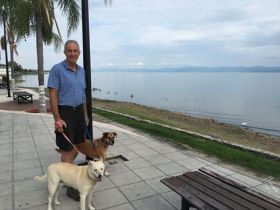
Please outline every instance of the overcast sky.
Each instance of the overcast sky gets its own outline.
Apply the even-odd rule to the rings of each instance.
[[[91,64],[93,68],[108,67],[158,67],[191,65],[192,66],[253,66],[257,65],[272,66],[280,66],[280,0],[143,0],[139,1],[133,0],[113,0],[112,7],[105,7],[102,0],[89,0]],[[37,69],[35,36],[17,44],[19,55],[14,59],[25,68]],[[64,59],[63,51],[56,53],[53,46],[44,47],[44,63],[45,69],[49,69],[55,64]],[[66,35],[66,18],[57,11],[56,15],[62,32],[64,41],[68,39]],[[82,28],[80,23],[79,29],[68,38],[75,39],[82,45]],[[83,66],[82,53],[78,63]],[[1,51],[2,64],[4,61],[4,51]]]

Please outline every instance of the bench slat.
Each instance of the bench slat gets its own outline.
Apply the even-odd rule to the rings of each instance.
[[[186,182],[193,187],[202,193],[210,197],[215,200],[215,201],[234,209],[246,210],[247,208],[231,200],[231,199],[224,195],[214,191],[213,189],[206,187],[199,182],[199,180],[190,178],[191,177],[186,176],[186,173],[185,175],[179,176],[177,177],[180,179],[185,182]]]
[[[188,200],[189,203],[196,207],[200,209],[216,209],[231,210],[232,208],[227,207],[229,206],[224,205],[211,197],[205,194],[193,187],[187,183],[181,180],[176,177],[172,177],[170,178],[161,180],[162,182],[179,194]]]
[[[223,183],[218,181],[211,177],[205,177],[204,175],[197,171],[194,172],[190,173],[183,174],[191,179],[192,179],[201,184],[207,189],[211,189],[212,190],[222,197],[225,197],[231,201],[228,204],[236,209],[240,209],[239,208],[239,207],[235,205],[237,202],[241,207],[240,208],[243,208],[248,209],[246,208],[257,210],[265,210],[259,206],[254,204],[254,201],[246,199],[247,193],[242,194],[241,196],[240,193],[241,192],[235,193]],[[233,202],[233,205],[229,204]]]
[[[202,168],[198,170],[214,178],[214,180],[219,180],[224,183],[225,183],[225,186],[229,185],[234,187],[239,190],[239,192],[245,193],[244,192],[248,193],[247,195],[247,199],[253,202],[258,205],[260,205],[270,210],[279,210],[280,208],[280,202],[276,200],[257,192],[253,191],[246,187],[232,180],[228,179],[224,177],[205,168]]]

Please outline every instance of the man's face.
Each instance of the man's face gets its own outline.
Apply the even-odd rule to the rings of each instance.
[[[75,43],[71,42],[67,44],[65,48],[65,52],[64,52],[66,56],[66,59],[69,64],[76,64],[77,61],[80,54],[79,46]]]

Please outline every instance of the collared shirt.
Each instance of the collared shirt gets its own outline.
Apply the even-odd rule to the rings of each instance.
[[[83,68],[81,66],[77,65],[77,67],[76,71],[72,71],[69,67],[66,61],[66,60],[63,61],[53,66],[49,74],[48,83],[48,88],[54,88],[58,90],[58,105],[78,106],[79,105],[85,102],[85,90],[86,86],[85,79],[85,72]]]

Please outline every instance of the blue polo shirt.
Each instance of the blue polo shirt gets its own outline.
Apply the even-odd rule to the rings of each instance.
[[[58,90],[58,105],[78,106],[79,105],[85,102],[85,90],[86,86],[85,79],[85,72],[83,68],[81,66],[77,65],[77,70],[74,72],[70,69],[66,61],[66,60],[63,61],[53,66],[49,74],[48,83],[48,88],[54,88]]]

